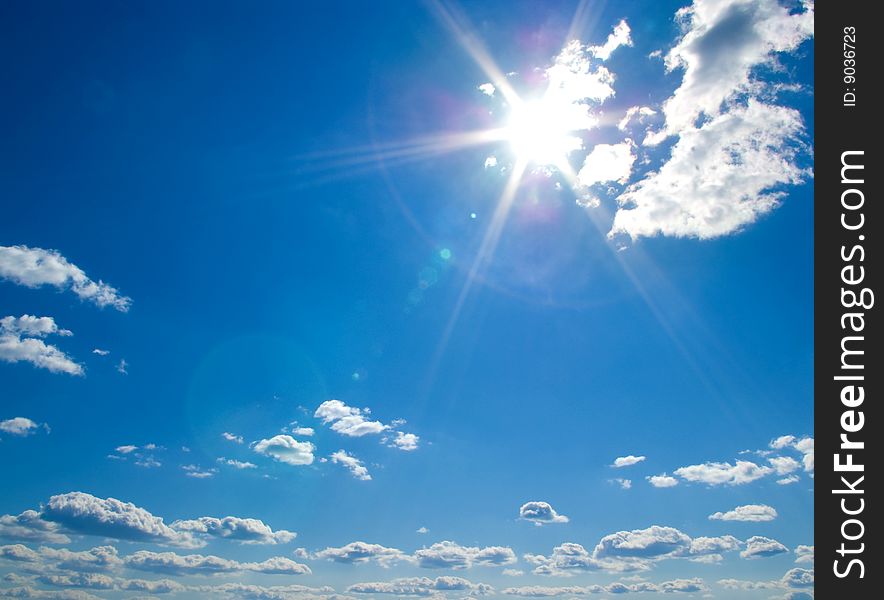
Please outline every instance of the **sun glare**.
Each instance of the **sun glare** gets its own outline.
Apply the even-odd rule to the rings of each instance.
[[[543,98],[535,101],[521,102],[512,107],[508,123],[504,130],[504,136],[511,146],[517,159],[538,166],[557,166],[566,162],[569,153],[582,147],[582,140],[574,134],[573,122],[566,111],[559,110],[555,103]]]

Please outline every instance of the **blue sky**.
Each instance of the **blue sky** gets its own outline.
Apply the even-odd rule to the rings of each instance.
[[[314,598],[617,597],[811,598],[813,593],[812,267],[813,5],[762,0],[686,2],[331,3],[308,7],[294,3],[6,4],[0,10],[3,77],[0,248],[0,575],[0,598]]]

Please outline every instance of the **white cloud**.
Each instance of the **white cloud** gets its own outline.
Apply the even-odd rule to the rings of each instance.
[[[582,545],[568,542],[555,547],[549,557],[535,554],[525,554],[524,559],[530,564],[535,565],[533,573],[538,575],[553,576],[569,576],[577,572],[600,570],[602,566]]]
[[[126,360],[121,358],[119,362],[117,363],[116,368],[117,372],[124,375],[128,375],[128,370],[129,364]]]
[[[754,522],[771,521],[777,518],[777,511],[772,507],[765,505],[750,504],[746,505],[738,506],[732,510],[725,512],[718,512],[711,514],[708,518],[712,520],[737,521],[749,521]]]
[[[197,479],[207,479],[213,477],[218,472],[217,469],[211,468],[206,469],[198,465],[188,464],[181,467],[185,472],[185,476]]]
[[[280,462],[297,466],[313,464],[315,446],[310,442],[300,442],[288,435],[277,435],[269,439],[263,439],[253,444],[252,449],[256,452],[263,455],[271,457]]]
[[[355,478],[367,481],[373,479],[367,469],[359,459],[349,454],[342,449],[333,453],[330,457],[331,461],[336,464],[340,464],[346,467]]]
[[[15,418],[0,421],[0,432],[21,437],[25,437],[34,434],[39,429],[40,425],[29,418],[21,417],[13,417]]]
[[[102,499],[83,492],[72,492],[53,496],[43,508],[41,516],[43,520],[56,523],[67,531],[84,535],[92,535],[116,539],[159,543],[193,548],[196,544],[190,533],[175,531],[164,523],[162,518],[153,515],[146,510],[131,503],[122,502],[113,498]]]
[[[139,551],[125,558],[125,564],[127,568],[163,574],[188,575],[208,575],[246,571],[255,573],[299,575],[312,573],[309,567],[284,557],[273,557],[261,562],[240,562],[211,555],[202,555],[196,554],[182,555],[172,552],[163,552]]]
[[[315,435],[315,429],[308,427],[297,427],[291,430],[292,435],[305,436],[309,437]]]
[[[347,593],[366,594],[391,594],[403,597],[412,596],[431,597],[438,598],[440,593],[449,592],[464,592],[470,595],[484,595],[493,591],[492,587],[483,583],[474,583],[460,577],[445,576],[432,579],[424,577],[399,578],[388,582],[367,582],[350,585],[347,589]]]
[[[784,456],[775,457],[769,458],[768,461],[775,470],[777,475],[786,475],[801,468],[801,464],[793,458]]]
[[[258,467],[254,463],[221,457],[220,456],[217,460],[218,463],[233,467],[237,469],[253,469]]]
[[[0,546],[0,558],[18,562],[34,562],[39,561],[40,555],[22,544],[14,544],[12,545],[8,545]]]
[[[686,27],[684,35],[665,57],[668,70],[683,69],[683,78],[680,86],[663,105],[666,121],[665,134],[680,133],[691,127],[697,117],[703,114],[713,117],[720,114],[722,104],[737,93],[749,91],[751,87],[750,75],[753,67],[762,64],[775,64],[775,54],[795,50],[800,43],[813,35],[813,17],[812,6],[803,12],[790,14],[790,9],[775,0],[695,0],[692,6],[680,10],[678,14]]]
[[[678,555],[689,552],[692,541],[690,537],[675,528],[655,525],[645,529],[626,531],[620,531],[603,537],[594,550],[593,555],[595,559],[654,559],[667,556]]]
[[[20,285],[33,288],[48,285],[61,289],[69,287],[80,298],[91,302],[100,307],[109,306],[123,312],[127,311],[131,304],[131,299],[120,295],[115,288],[101,281],[96,282],[87,277],[84,271],[70,262],[57,251],[20,246],[0,246],[0,278],[8,280]]]
[[[487,169],[496,167],[498,164],[498,160],[495,155],[491,155],[486,158],[484,164],[484,168]]]
[[[555,510],[549,503],[542,501],[529,501],[522,505],[519,510],[519,519],[530,521],[538,525],[553,523],[567,523],[569,520],[567,516],[558,514]]]
[[[799,184],[809,176],[809,171],[796,165],[795,159],[802,146],[794,142],[805,132],[801,117],[796,110],[769,105],[750,99],[747,104],[720,115],[698,128],[683,131],[672,150],[671,158],[659,170],[630,186],[618,198],[619,206],[610,235],[625,233],[633,238],[659,234],[683,237],[713,238],[733,232],[776,207],[784,193],[775,189],[781,184]]]
[[[678,480],[674,477],[670,476],[665,473],[664,474],[645,477],[651,485],[658,488],[662,488],[673,487],[678,485]]]
[[[740,549],[742,542],[733,536],[727,535],[718,537],[702,537],[692,538],[689,553],[693,557],[713,556],[720,557],[720,553],[734,551]]]
[[[313,554],[311,558],[329,560],[340,563],[352,564],[357,563],[376,562],[382,566],[387,567],[396,562],[408,560],[408,556],[400,550],[366,542],[356,541],[341,547],[329,547]]]
[[[777,480],[776,483],[780,485],[787,485],[798,482],[800,479],[798,476],[793,474],[783,478]]]
[[[416,533],[421,534],[425,534],[429,533],[429,529],[427,527],[423,526],[416,530]]]
[[[627,110],[623,118],[618,124],[618,129],[625,131],[633,120],[637,118],[640,122],[644,120],[644,117],[648,117],[656,115],[658,111],[646,106],[634,106],[627,109]]]
[[[613,32],[609,35],[604,45],[589,47],[589,52],[597,58],[603,61],[607,60],[614,51],[621,46],[632,46],[632,41],[630,35],[630,28],[625,20],[621,20],[614,28]]]
[[[466,547],[451,541],[442,541],[416,551],[413,556],[419,567],[432,569],[436,568],[467,569],[476,565],[487,566],[497,566],[514,564],[517,560],[512,548],[495,546],[481,548],[477,547]]]
[[[39,552],[42,559],[53,563],[54,568],[79,571],[107,571],[122,565],[123,561],[119,557],[117,549],[112,546],[99,546],[83,551],[72,551],[68,549],[56,549],[45,547],[41,547]]]
[[[332,430],[343,435],[354,437],[360,437],[364,435],[381,433],[390,427],[378,421],[369,421],[364,415],[366,411],[362,409],[351,407],[338,400],[333,399],[323,402],[314,413],[315,418],[321,418],[324,424],[330,424]]]
[[[225,431],[221,435],[225,440],[233,442],[239,444],[243,444],[244,441],[242,436],[233,434]]]
[[[115,451],[121,454],[129,454],[137,450],[138,450],[138,446],[132,445],[122,445],[115,448]]]
[[[101,356],[106,356],[111,353],[107,350],[96,348],[92,350],[92,353]]]
[[[740,485],[754,481],[774,472],[771,467],[761,466],[749,461],[737,460],[735,464],[709,462],[702,464],[683,467],[675,470],[675,474],[687,481],[703,483],[710,485]]]
[[[508,568],[502,570],[501,573],[502,575],[512,577],[518,577],[524,575],[524,570]]]
[[[641,456],[627,455],[629,456],[619,457],[615,459],[612,465],[613,467],[620,468],[634,465],[646,460],[646,456]]]
[[[773,440],[769,444],[770,448],[778,450],[787,449],[792,449],[796,450],[802,454],[802,462],[805,472],[814,473],[814,438],[809,436],[799,438],[793,435],[783,435]]]
[[[493,96],[496,90],[495,86],[489,82],[479,85],[477,89],[484,94],[489,96]]]
[[[814,563],[814,546],[810,545],[799,545],[795,548],[794,552],[796,555],[796,563]]]
[[[632,481],[629,479],[619,478],[612,480],[617,483],[622,489],[626,490],[631,489],[632,485]]]
[[[773,539],[761,536],[754,536],[746,540],[746,548],[740,553],[741,557],[749,559],[767,557],[785,553],[789,551],[787,547]]]
[[[222,518],[210,517],[201,517],[197,519],[175,521],[169,526],[177,531],[181,531],[223,539],[235,540],[245,544],[274,544],[287,543],[295,539],[296,533],[285,530],[274,531],[260,519],[227,516]]]
[[[38,542],[57,544],[70,542],[70,538],[60,531],[61,527],[56,523],[43,520],[39,512],[32,510],[27,510],[18,515],[0,515],[0,538],[5,539]]]
[[[396,431],[396,437],[391,441],[392,446],[403,451],[412,451],[417,449],[420,439],[417,435],[410,433],[404,433],[400,431]]]
[[[65,336],[71,335],[70,331],[58,328],[52,317],[35,317],[28,314],[20,317],[8,316],[0,319],[0,360],[12,363],[27,362],[39,368],[43,368],[55,373],[67,373],[73,375],[83,375],[84,371],[82,365],[76,363],[66,354],[55,346],[44,342],[41,338],[53,334]]]

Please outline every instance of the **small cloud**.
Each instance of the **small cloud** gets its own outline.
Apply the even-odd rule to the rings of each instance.
[[[524,575],[524,571],[519,569],[513,569],[509,568],[503,570],[502,573],[503,575],[512,577],[516,577]]]
[[[10,435],[24,437],[32,435],[40,429],[41,425],[30,419],[25,417],[16,417],[6,420],[0,422],[0,432]],[[49,429],[47,425],[42,425],[48,434]]]
[[[771,521],[777,518],[778,514],[774,508],[767,505],[762,505],[752,504],[748,505],[739,506],[730,511],[724,512],[717,512],[708,516],[709,520],[737,521],[760,522]]]
[[[92,353],[101,356],[106,356],[111,353],[110,352],[110,351],[102,349],[96,348],[92,350]]]
[[[632,485],[632,481],[629,479],[617,478],[612,481],[618,484],[622,489],[626,490],[631,489]]]
[[[485,158],[484,164],[484,168],[487,169],[496,167],[498,164],[497,156],[491,155]]]
[[[128,369],[129,363],[125,359],[121,359],[118,363],[116,367],[117,372],[126,375],[128,374]]]
[[[420,527],[420,528],[416,530],[416,533],[421,534],[425,534],[429,533],[429,529],[427,527],[423,526]]]
[[[391,441],[391,446],[403,451],[413,451],[418,448],[419,436],[411,433],[404,433],[400,431],[396,431],[396,437]]]
[[[645,477],[652,486],[659,488],[675,487],[679,483],[677,479],[665,473],[658,475]]]
[[[477,89],[487,96],[493,96],[496,90],[495,86],[489,82],[488,83],[484,83],[478,86],[477,85]]]
[[[798,476],[793,474],[783,478],[777,480],[776,483],[780,485],[787,485],[798,482],[800,479]]]
[[[218,472],[215,468],[205,469],[197,465],[189,464],[181,467],[185,472],[186,476],[198,479],[204,479],[213,477]]]
[[[239,461],[234,459],[230,459],[222,457],[217,458],[218,463],[233,467],[240,470],[247,469],[253,469],[258,466],[250,462],[244,461]]]
[[[271,457],[280,462],[295,466],[309,465],[313,463],[315,446],[310,442],[300,442],[288,435],[278,435],[268,439],[263,439],[252,444],[252,449],[259,454]]]
[[[779,542],[773,539],[761,536],[754,536],[746,540],[746,548],[740,554],[741,558],[752,559],[768,557],[789,552],[788,548]]]
[[[308,427],[297,427],[291,430],[291,432],[294,435],[309,437],[315,435],[315,429]]]
[[[244,440],[242,436],[233,434],[225,431],[221,435],[225,440],[233,442],[239,444],[243,444]]]
[[[519,519],[529,521],[539,525],[554,523],[567,523],[569,520],[567,516],[558,514],[555,510],[549,503],[542,501],[531,501],[522,505],[519,510]]]
[[[794,553],[796,554],[796,558],[795,563],[814,563],[814,545],[800,545],[795,548]]]
[[[336,464],[340,464],[346,467],[356,479],[367,481],[372,479],[367,469],[359,459],[349,454],[343,450],[339,450],[330,456],[331,461]]]
[[[641,456],[627,455],[629,456],[620,457],[616,458],[611,466],[617,468],[621,468],[634,465],[638,463],[646,460],[646,456]]]

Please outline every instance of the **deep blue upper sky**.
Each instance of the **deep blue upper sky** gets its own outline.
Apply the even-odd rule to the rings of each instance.
[[[431,4],[388,2],[5,3],[0,9],[0,202],[0,246],[50,250],[133,300],[127,313],[77,296],[68,285],[20,286],[11,274],[0,282],[0,317],[49,316],[74,335],[42,337],[84,368],[83,376],[51,372],[23,361],[0,361],[0,421],[22,416],[51,430],[0,433],[1,515],[44,510],[51,497],[73,492],[130,502],[169,523],[206,516],[254,518],[299,536],[284,545],[257,545],[207,537],[208,547],[184,549],[43,514],[77,551],[111,543],[122,558],[139,550],[210,554],[242,562],[284,556],[310,567],[312,575],[237,574],[200,577],[183,571],[171,577],[190,587],[245,581],[263,585],[330,586],[343,594],[352,583],[451,574],[496,588],[606,584],[636,575],[607,568],[579,570],[569,579],[542,576],[523,554],[547,555],[564,542],[580,543],[590,553],[609,533],[671,527],[693,538],[733,535],[742,545],[717,564],[690,561],[692,554],[638,554],[648,582],[698,578],[716,598],[765,598],[801,588],[730,591],[720,579],[777,581],[795,565],[797,546],[812,545],[812,476],[797,440],[812,435],[812,176],[777,175],[759,190],[782,192],[777,203],[721,234],[697,232],[607,236],[623,187],[654,175],[691,133],[682,128],[657,147],[630,130],[636,160],[628,182],[604,185],[600,208],[581,208],[566,181],[531,164],[521,181],[498,243],[456,308],[515,160],[505,140],[403,158],[388,147],[433,135],[500,127],[506,118],[499,91],[491,99],[476,89],[490,80]],[[603,125],[582,134],[585,150],[569,155],[575,170],[595,144],[620,144],[626,135],[615,125],[632,105],[652,107],[648,132],[676,122],[663,106],[682,84],[686,66],[667,71],[655,50],[665,54],[693,30],[688,16],[681,29],[672,15],[687,2],[587,3],[576,35],[586,46],[601,45],[622,18],[631,28],[631,45],[619,46],[603,64],[614,74],[614,97],[589,105]],[[722,25],[698,47],[714,54],[722,43],[763,47],[749,74],[766,91],[733,88],[716,114],[705,113],[691,127],[705,133],[757,101],[801,118],[806,131],[764,145],[800,170],[811,164],[813,41],[799,35],[792,49],[766,47],[757,38],[776,1],[740,1],[745,19]],[[570,2],[471,2],[457,9],[517,90],[542,89],[545,69],[562,49],[577,5]],[[359,540],[411,553],[446,539],[468,547],[511,547],[518,563],[429,571],[409,557],[392,565],[332,563],[316,553]],[[739,461],[770,471],[753,480],[722,483],[679,476],[674,487],[655,487],[648,479],[683,467]],[[389,429],[361,436],[345,436],[313,413],[330,398],[339,400]],[[0,559],[0,571],[32,579],[0,584],[59,590],[34,572],[68,573],[44,556],[39,563]],[[277,434],[315,445],[312,465],[292,465],[257,450]],[[123,565],[107,570],[115,589],[88,591],[100,597],[133,597],[120,581],[171,575]],[[545,501],[570,521],[536,526],[518,515],[528,501]],[[778,515],[772,522],[708,519],[746,504],[774,507]],[[754,535],[787,547],[761,559],[740,558]],[[758,167],[745,139],[727,139],[738,170]],[[707,202],[738,203],[745,180],[728,180]],[[339,449],[361,461],[371,481],[330,458]],[[37,549],[51,541],[9,533],[2,542]],[[415,450],[395,448],[396,430],[420,437]],[[773,456],[789,456],[802,465],[775,471]],[[610,465],[629,454],[647,459],[622,469]],[[797,438],[774,451],[769,443],[785,434]],[[191,588],[173,592],[183,598],[208,594]],[[775,83],[799,84],[802,88],[771,92]],[[238,470],[218,458],[254,463]],[[701,12],[699,1],[693,28],[702,36]],[[291,432],[297,426],[315,429],[312,437]]]

